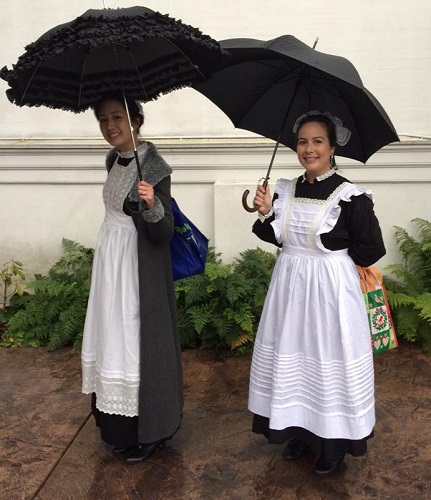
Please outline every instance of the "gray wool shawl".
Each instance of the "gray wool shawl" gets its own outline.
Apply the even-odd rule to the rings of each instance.
[[[159,154],[154,144],[148,143],[148,148],[142,159],[141,166],[144,179],[154,186],[155,197],[159,200],[162,212],[161,217],[149,218],[142,214],[131,214],[138,233],[138,268],[141,327],[140,358],[140,378],[138,424],[138,437],[140,443],[152,443],[172,436],[179,428],[181,422],[183,399],[181,346],[177,327],[176,308],[169,244],[174,231],[174,225],[171,205],[172,201],[170,190],[171,182],[170,174],[172,170]],[[107,156],[107,167],[109,171],[108,161],[112,151]]]
[[[163,179],[171,174],[172,170],[165,160],[161,157],[153,143],[146,141],[138,146],[137,150],[141,174],[143,179],[154,187]],[[156,222],[162,218],[164,213],[163,208],[157,196],[155,198],[155,204],[153,208],[142,212],[142,217],[150,222]],[[138,203],[141,208],[143,203],[139,199],[136,187],[139,179],[138,174],[136,170],[136,178],[132,188],[129,193],[125,201]],[[106,159],[106,167],[109,172],[115,162],[117,156],[121,156],[121,154],[115,147],[108,152]],[[129,151],[127,158],[133,158],[129,166],[137,170],[135,158],[130,156]]]

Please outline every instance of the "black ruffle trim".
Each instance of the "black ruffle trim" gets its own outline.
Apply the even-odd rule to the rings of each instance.
[[[20,106],[45,106],[80,112],[92,106],[98,100],[124,87],[126,94],[135,99],[146,102],[173,90],[189,86],[210,76],[225,54],[218,42],[199,30],[180,21],[143,7],[133,7],[122,9],[90,10],[73,21],[53,28],[27,47],[11,71],[5,67],[0,71],[0,77],[8,82],[10,87],[6,92],[10,101]]]

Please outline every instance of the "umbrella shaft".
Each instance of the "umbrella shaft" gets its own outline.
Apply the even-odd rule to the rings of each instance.
[[[142,181],[143,179],[141,170],[140,165],[138,154],[135,146],[134,150],[134,154],[136,162],[138,174],[139,180]]]
[[[278,147],[290,112],[293,103],[297,93],[298,93],[302,79],[303,79],[304,72],[303,70],[300,77],[297,81],[290,101],[285,114],[283,120],[277,140],[275,145],[270,163],[267,172],[265,179],[264,187],[266,187],[270,178],[270,174]]]

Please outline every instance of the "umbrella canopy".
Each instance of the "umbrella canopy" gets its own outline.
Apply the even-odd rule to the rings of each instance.
[[[117,92],[123,92],[134,100],[147,101],[157,98],[161,94],[190,85],[211,75],[212,69],[220,60],[222,53],[219,43],[192,27],[170,17],[143,7],[89,10],[73,21],[53,28],[27,47],[11,71],[4,67],[0,72],[0,77],[8,82],[10,87],[6,92],[9,100],[19,106],[45,106],[78,112],[83,111],[95,104],[98,100]]]
[[[371,155],[385,145],[399,139],[390,119],[375,97],[365,88],[355,67],[345,58],[319,52],[292,36],[286,35],[269,41],[249,39],[233,39],[221,41],[221,46],[229,52],[211,78],[204,82],[195,83],[193,87],[215,103],[231,120],[236,127],[254,132],[277,141],[295,150],[296,146],[293,128],[296,118],[311,110],[327,111],[339,118],[352,134],[348,144],[337,147],[336,154],[365,163]]]

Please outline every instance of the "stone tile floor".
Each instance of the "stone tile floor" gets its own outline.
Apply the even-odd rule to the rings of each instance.
[[[394,350],[375,357],[376,375],[377,422],[374,439],[370,441],[368,455],[360,458],[348,457],[336,473],[322,479],[312,473],[313,457],[307,456],[295,462],[286,462],[281,458],[282,447],[267,444],[264,438],[250,432],[251,417],[247,410],[247,391],[250,360],[246,358],[230,358],[223,362],[215,361],[211,353],[200,351],[183,352],[185,395],[184,422],[176,437],[144,463],[127,466],[120,457],[113,456],[102,443],[89,411],[89,398],[80,393],[80,366],[79,353],[64,349],[50,353],[43,349],[0,349],[0,500],[114,499],[125,500],[203,499],[207,500],[292,499],[320,500],[371,499],[431,500],[431,358],[426,357],[415,346],[401,346]]]

